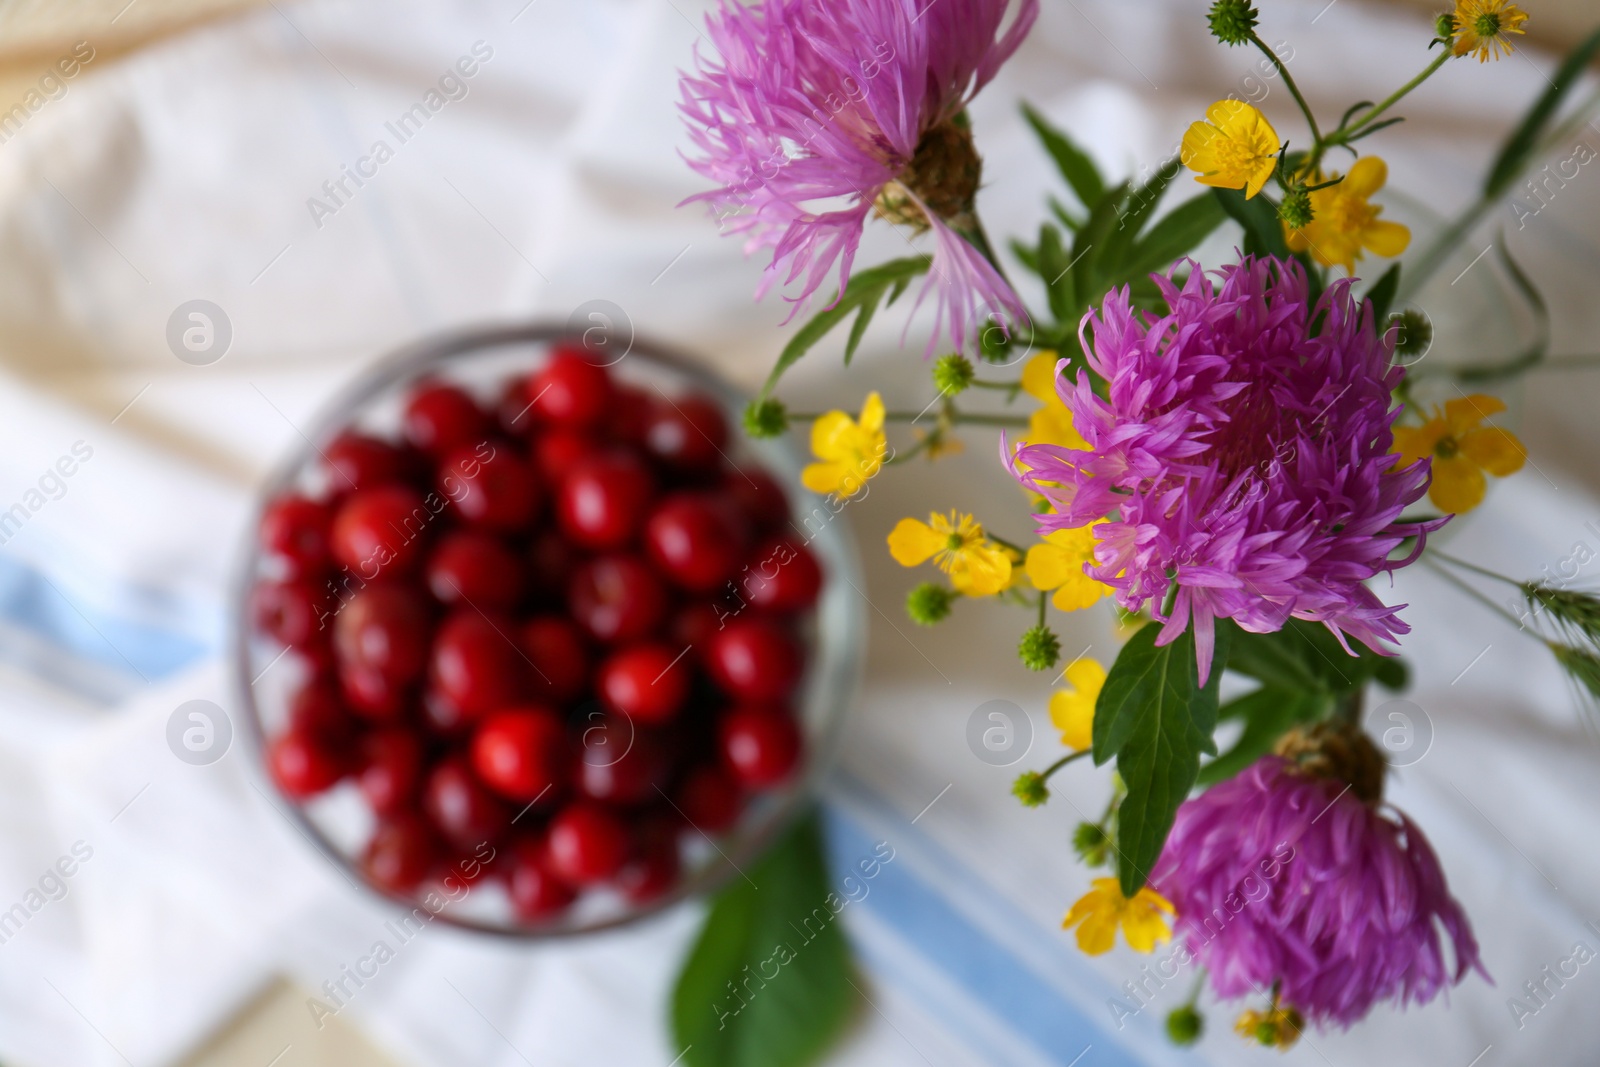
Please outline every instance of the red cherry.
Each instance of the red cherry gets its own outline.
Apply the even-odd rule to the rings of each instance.
[[[506,382],[495,408],[497,423],[502,433],[513,438],[525,438],[534,430],[535,424],[529,399],[528,384],[526,378],[512,378]]]
[[[514,624],[506,619],[492,618],[470,608],[463,608],[450,615],[439,629],[433,648],[430,675],[434,688],[466,718],[470,719],[516,702],[526,691],[527,662],[514,643]]]
[[[573,574],[569,586],[568,602],[572,617],[596,639],[605,642],[631,642],[649,636],[659,626],[666,609],[666,593],[654,572],[634,556],[604,556],[584,564]]]
[[[322,634],[323,624],[333,605],[323,591],[309,581],[291,580],[283,582],[264,581],[257,584],[251,594],[251,616],[256,627],[277,642],[292,647],[303,647],[313,644]]]
[[[466,523],[495,531],[514,532],[526,528],[537,515],[540,502],[538,487],[531,468],[505,441],[495,441],[462,448],[448,454],[441,463],[438,474],[438,487]]]
[[[357,784],[376,813],[383,814],[393,813],[409,807],[420,783],[424,753],[421,742],[413,732],[403,727],[383,727],[372,732],[362,739],[360,747],[361,769],[357,777]]]
[[[747,465],[725,473],[721,487],[722,491],[732,498],[759,532],[770,532],[790,526],[789,502],[783,488],[767,471]]]
[[[645,425],[645,444],[650,454],[678,471],[713,471],[721,464],[728,436],[728,427],[720,406],[708,397],[692,395],[675,399],[663,397],[653,405]]]
[[[599,446],[593,436],[583,431],[557,426],[549,429],[539,435],[533,444],[531,452],[535,468],[549,485],[559,485],[568,472],[595,454]]]
[[[726,622],[738,614],[738,605],[724,602],[702,602],[689,604],[679,609],[668,625],[667,631],[670,641],[680,647],[691,647],[689,658],[697,662],[704,658],[712,636],[725,626]]]
[[[330,489],[339,494],[372,488],[406,479],[409,465],[404,454],[390,443],[372,437],[348,431],[340,435],[321,452],[328,467]]]
[[[334,785],[343,776],[345,767],[338,751],[327,739],[313,734],[291,730],[277,737],[268,747],[268,763],[272,776],[282,791],[292,799],[302,800],[320,793]]]
[[[504,796],[523,803],[533,802],[561,785],[565,778],[567,766],[566,738],[560,719],[550,709],[535,705],[509,709],[492,714],[480,724],[474,736],[471,751],[473,768],[484,782]]]
[[[622,822],[604,806],[588,801],[577,801],[564,808],[551,821],[546,842],[546,859],[551,870],[560,878],[573,885],[584,886],[607,881],[618,872],[628,857],[628,833]]]
[[[800,732],[792,717],[787,712],[756,706],[748,706],[734,709],[722,719],[719,728],[720,749],[724,762],[742,784],[749,788],[762,788],[778,783],[789,775],[798,761],[801,744]]]
[[[679,851],[674,837],[665,827],[658,824],[646,824],[636,834],[630,857],[615,878],[615,885],[631,904],[644,905],[661,898],[677,884],[680,870]]]
[[[803,656],[799,644],[780,625],[768,619],[756,617],[742,617],[731,621],[711,639],[707,655],[707,666],[714,680],[723,691],[736,698],[755,701],[781,700],[789,695],[801,675]]]
[[[647,425],[655,409],[656,397],[649,392],[623,383],[614,386],[606,428],[611,439],[632,446],[645,445]]]
[[[739,566],[748,542],[748,531],[744,519],[726,498],[683,493],[668,497],[651,513],[645,528],[645,543],[650,559],[674,583],[694,592],[707,592],[724,584]]]
[[[334,623],[334,647],[342,668],[373,670],[390,683],[403,684],[420,678],[427,664],[431,625],[430,611],[422,596],[407,586],[374,583],[359,591],[337,616]]]
[[[705,765],[693,769],[686,776],[676,792],[675,804],[692,828],[707,833],[717,833],[731,828],[737,821],[743,805],[743,798],[739,785],[729,773],[715,765]]]
[[[289,572],[295,576],[315,576],[330,563],[331,557],[329,542],[332,513],[326,504],[295,495],[286,495],[276,499],[265,508],[260,525],[260,541],[268,551],[288,564]]]
[[[288,720],[290,731],[329,739],[342,744],[349,739],[355,728],[355,722],[337,692],[329,684],[314,682],[298,690],[290,700]]]
[[[461,848],[472,849],[483,843],[496,841],[510,826],[511,816],[504,805],[489,792],[468,769],[463,760],[453,756],[438,764],[427,777],[423,793],[423,810],[448,841]]]
[[[531,690],[540,698],[558,704],[569,702],[582,693],[588,680],[588,646],[582,631],[569,619],[556,616],[537,616],[523,624],[520,634],[522,648],[531,664]]]
[[[342,666],[338,674],[342,696],[353,711],[364,718],[376,720],[392,720],[400,717],[405,712],[410,694],[409,687],[391,680],[375,668],[359,665]]]
[[[474,445],[486,437],[489,429],[488,416],[471,396],[458,387],[440,382],[428,382],[417,385],[407,402],[403,415],[402,428],[405,438],[418,449],[436,456]]]
[[[688,697],[691,680],[691,669],[684,661],[687,649],[675,649],[654,641],[620,649],[602,663],[597,674],[597,688],[602,699],[612,711],[647,725],[665,722],[676,715]]]
[[[361,863],[367,879],[382,889],[394,893],[407,893],[418,887],[432,870],[438,850],[437,842],[426,825],[413,815],[402,815],[380,822],[366,848]]]
[[[499,858],[497,850],[485,845],[481,845],[470,854],[458,854],[441,865],[441,880],[446,881],[446,889],[453,889],[456,882],[474,885],[497,870],[496,862]]]
[[[524,839],[513,843],[508,858],[507,891],[517,916],[524,922],[538,922],[560,914],[574,899],[576,894],[572,887],[551,872],[546,857],[546,842],[542,839]]]
[[[613,452],[586,460],[570,470],[561,485],[558,501],[558,515],[563,531],[571,541],[592,549],[620,548],[634,540],[648,513],[655,486],[645,465],[631,453]]]
[[[659,799],[658,786],[665,781],[667,762],[662,746],[655,736],[608,717],[584,732],[576,770],[577,786],[580,792],[591,799],[621,805],[631,805]]]
[[[442,539],[428,559],[425,570],[429,590],[439,602],[450,605],[464,603],[482,608],[510,608],[520,600],[524,583],[524,563],[501,540],[483,533],[468,530],[452,532]]]
[[[550,530],[534,536],[526,555],[528,591],[536,601],[546,604],[564,604],[568,584],[579,562],[579,556],[572,546],[556,531]]]
[[[607,412],[612,390],[609,374],[604,368],[593,364],[583,349],[564,345],[554,348],[546,365],[529,380],[529,397],[540,417],[549,422],[578,427],[593,426],[600,422]]]
[[[745,599],[754,607],[770,612],[787,614],[806,610],[814,606],[819,595],[822,583],[822,572],[813,554],[804,546],[789,538],[776,536],[759,543],[751,553],[740,581]]]
[[[359,490],[346,499],[336,513],[332,527],[331,542],[334,559],[364,580],[370,581],[382,574],[407,574],[419,558],[422,537],[427,533],[437,514],[416,490],[408,486],[391,484]]]

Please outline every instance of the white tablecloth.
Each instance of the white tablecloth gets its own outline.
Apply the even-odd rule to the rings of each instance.
[[[756,383],[783,342],[781,301],[750,302],[758,269],[699,212],[673,206],[699,186],[676,155],[675,72],[689,63],[705,4],[682,0],[330,1],[275,5],[82,75],[0,148],[0,474],[0,512],[38,488],[49,496],[0,551],[0,911],[22,901],[30,918],[0,943],[0,1060],[16,1067],[172,1063],[277,973],[314,990],[368,950],[388,915],[318,858],[256,785],[243,743],[206,768],[174,760],[163,735],[172,710],[190,698],[230,702],[219,654],[226,578],[253,484],[330,392],[391,346],[457,324],[566,315],[590,298],[615,301],[641,330],[696,351],[739,382]],[[1074,821],[1104,804],[1105,775],[1075,771],[1045,810],[1023,811],[1006,792],[1015,769],[982,765],[963,741],[968,714],[987,699],[1014,699],[1035,715],[1035,766],[1051,758],[1044,684],[1014,664],[1015,617],[978,605],[933,632],[903,622],[899,604],[918,576],[887,563],[880,538],[900,515],[953,506],[1015,516],[1016,492],[997,471],[991,439],[978,434],[964,457],[895,471],[848,513],[866,547],[873,632],[869,676],[828,801],[831,850],[843,860],[882,838],[902,857],[849,922],[870,976],[870,1004],[836,1061],[842,1064],[1246,1063],[1265,1056],[1233,1038],[1225,1009],[1195,1053],[1173,1052],[1159,1036],[1161,1016],[1186,988],[1117,1029],[1105,1001],[1147,961],[1124,951],[1087,961],[1056,925],[1089,879],[1066,844]],[[1444,1003],[1402,1014],[1383,1009],[1351,1033],[1312,1034],[1283,1063],[1590,1064],[1600,1033],[1592,965],[1519,1026],[1506,1001],[1582,942],[1600,948],[1600,839],[1592,812],[1600,755],[1550,657],[1418,568],[1395,582],[1416,631],[1407,645],[1434,741],[1426,758],[1395,775],[1390,796],[1426,828],[1477,928],[1496,987],[1471,978]],[[687,907],[645,927],[534,950],[429,929],[361,990],[343,1013],[405,1064],[670,1064],[663,1018],[668,981],[698,916]],[[1253,58],[1208,41],[1200,2],[1076,0],[1047,8],[1033,38],[973,109],[988,182],[981,200],[991,234],[1031,234],[1051,175],[1015,116],[1018,97],[1032,98],[1120,174],[1159,159],[1206,103],[1231,91],[1255,96]],[[1532,381],[1519,422],[1534,457],[1453,539],[1455,552],[1525,575],[1559,564],[1579,541],[1600,550],[1592,376],[1566,373]],[[1411,139],[1379,139],[1396,187],[1443,209],[1465,201],[1495,141],[1546,79],[1547,59],[1518,56],[1493,66],[1455,63],[1405,106]],[[1421,64],[1425,23],[1347,2],[1266,4],[1263,34],[1288,43],[1302,86],[1333,113]],[[1586,169],[1521,231],[1507,211],[1511,245],[1551,295],[1565,352],[1596,336],[1600,186]],[[797,407],[854,406],[869,387],[919,407],[929,394],[916,333],[901,351],[897,315],[886,314],[848,376],[820,349],[785,388]],[[360,187],[326,193],[448,69],[477,49],[477,72]],[[234,332],[226,358],[202,368],[177,361],[165,342],[169,315],[194,298],[220,305]],[[1112,655],[1108,620],[1089,612],[1065,631],[1067,651]],[[80,441],[92,454],[59,483],[39,479]],[[1279,130],[1297,135],[1281,85],[1263,82]],[[899,236],[872,230],[861,263],[897,254]]]

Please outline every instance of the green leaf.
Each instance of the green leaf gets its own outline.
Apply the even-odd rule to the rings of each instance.
[[[874,310],[893,286],[890,303],[903,291],[910,279],[927,271],[932,261],[927,257],[907,257],[854,273],[849,280],[844,293],[835,305],[817,314],[801,327],[783,350],[756,399],[763,400],[769,396],[784,372],[810,350],[829,332],[853,313],[864,312],[869,307]],[[853,342],[847,349],[847,359],[854,349]],[[853,340],[858,341],[859,337],[852,333]]]
[[[1061,233],[1054,227],[1047,224],[1041,226],[1038,250],[1038,260],[1041,278],[1045,282],[1049,307],[1052,315],[1059,322],[1070,321],[1079,307],[1076,296],[1074,279],[1070,269],[1070,261],[1061,242]]]
[[[1504,144],[1485,180],[1484,191],[1486,199],[1495,199],[1508,190],[1532,160],[1547,127],[1567,95],[1579,81],[1584,71],[1600,49],[1600,28],[1568,54],[1558,69],[1549,87],[1539,98]]]
[[[1210,679],[1203,688],[1199,684],[1192,626],[1165,648],[1154,645],[1160,626],[1144,626],[1123,648],[1109,674],[1097,701],[1093,730],[1093,758],[1098,765],[1116,755],[1118,773],[1128,790],[1117,813],[1118,872],[1124,895],[1131,897],[1145,882],[1160,853],[1180,805],[1196,782],[1200,753],[1216,753],[1212,736],[1217,722],[1219,682],[1228,658],[1233,628],[1218,625]]]
[[[1326,693],[1287,691],[1270,687],[1263,687],[1230,702],[1219,711],[1219,718],[1244,718],[1245,728],[1232,748],[1200,769],[1197,779],[1199,785],[1210,785],[1233,776],[1270,750],[1274,743],[1293,725],[1321,718],[1331,709],[1332,699]]]
[[[1023,114],[1081,203],[1087,207],[1095,204],[1104,196],[1106,189],[1103,179],[1088,154],[1076,145],[1066,134],[1050,124],[1041,114],[1028,105],[1023,104]]]
[[[827,901],[838,897],[831,891],[815,813],[796,824],[747,874],[717,896],[675,985],[670,1011],[674,1040],[687,1067],[800,1067],[814,1063],[827,1052],[853,1013],[857,999],[848,944]]]
[[[1181,168],[1176,157],[1164,162],[1143,185],[1131,188],[1123,209],[1119,213],[1118,230],[1123,232],[1124,240],[1118,244],[1118,250],[1129,248],[1160,201],[1167,187]]]
[[[1388,316],[1398,289],[1400,278],[1400,265],[1397,261],[1386,270],[1367,292],[1366,299],[1373,309],[1376,328],[1380,335],[1386,330]]]
[[[1110,261],[1115,241],[1114,237],[1129,190],[1128,184],[1124,183],[1105,193],[1100,200],[1091,205],[1089,215],[1083,226],[1075,235],[1072,248],[1071,266],[1075,291],[1082,303],[1097,302],[1110,286],[1101,269],[1101,263]]]
[[[1228,217],[1216,198],[1208,193],[1203,193],[1178,206],[1155,222],[1144,237],[1136,245],[1121,271],[1126,281],[1138,280],[1153,272],[1164,271],[1178,259],[1192,251]]]
[[[1262,195],[1247,200],[1242,190],[1213,189],[1212,193],[1226,213],[1245,229],[1244,252],[1254,255],[1272,254],[1286,259],[1289,254],[1283,228],[1273,204]]]
[[[1229,669],[1261,681],[1264,685],[1286,691],[1320,690],[1333,695],[1346,694],[1360,687],[1382,670],[1393,676],[1393,671],[1384,667],[1392,659],[1377,654],[1356,641],[1351,641],[1352,655],[1344,650],[1335,636],[1322,624],[1292,619],[1276,633],[1258,634],[1238,630],[1232,643]],[[1238,629],[1231,622],[1219,625]]]

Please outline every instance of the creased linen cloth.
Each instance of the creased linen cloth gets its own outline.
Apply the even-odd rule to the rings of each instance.
[[[698,352],[737,382],[756,383],[783,341],[781,300],[749,301],[759,268],[681,200],[699,188],[676,155],[675,71],[689,62],[706,4],[676,0],[390,3],[289,3],[197,31],[78,81],[0,149],[0,254],[11,267],[0,293],[0,511],[22,504],[0,553],[0,1061],[19,1066],[174,1062],[279,973],[314,993],[369,951],[391,915],[321,859],[282,816],[241,737],[211,766],[183,764],[167,747],[167,720],[185,700],[232,705],[223,654],[228,574],[246,529],[252,486],[330,392],[390,347],[458,324],[568,315],[586,300],[612,300],[640,330]],[[1045,810],[1022,811],[1006,792],[1011,775],[1051,758],[1047,679],[1027,679],[1014,663],[1014,615],[975,604],[935,631],[912,631],[898,608],[914,575],[886,564],[879,539],[898,516],[940,506],[1011,515],[1017,498],[997,472],[992,439],[977,435],[967,455],[887,478],[845,513],[862,536],[873,637],[867,682],[825,799],[831,854],[849,864],[885,839],[897,856],[846,920],[863,956],[868,1006],[836,1061],[849,1064],[1153,1064],[1254,1062],[1221,1009],[1197,1051],[1170,1050],[1160,1020],[1194,980],[1181,974],[1135,1014],[1125,982],[1157,986],[1126,951],[1088,961],[1056,925],[1088,880],[1066,847],[1072,824],[1104,803],[1106,772],[1072,774]],[[1600,1034],[1588,967],[1520,1020],[1506,1002],[1583,942],[1600,947],[1594,743],[1546,654],[1427,573],[1413,568],[1388,595],[1409,602],[1416,684],[1405,725],[1427,734],[1426,755],[1395,774],[1389,794],[1427,830],[1478,930],[1495,988],[1475,979],[1424,1011],[1381,1011],[1351,1033],[1311,1034],[1284,1063],[1587,1063]],[[432,928],[408,943],[340,1011],[404,1064],[672,1064],[663,1018],[671,976],[699,916],[692,906],[635,929],[537,949]],[[973,109],[988,176],[981,203],[993,233],[1031,233],[1052,178],[1014,114],[1018,97],[1032,98],[1119,175],[1161,159],[1193,116],[1218,95],[1267,96],[1281,132],[1296,135],[1281,86],[1205,37],[1199,2],[1049,4],[1032,39]],[[1530,575],[1600,550],[1591,379],[1565,374],[1530,386],[1520,427],[1538,465],[1502,485],[1452,540],[1454,552]],[[1549,61],[1523,55],[1491,67],[1456,63],[1407,105],[1415,140],[1389,155],[1395,182],[1438,210],[1463,201],[1497,138],[1544,83]],[[1314,100],[1339,107],[1417,64],[1422,23],[1357,5],[1272,4],[1265,26]],[[1546,283],[1566,351],[1594,334],[1599,194],[1585,172],[1510,239],[1525,267]],[[847,378],[822,348],[785,385],[797,407],[855,406],[868,387],[919,405],[927,393],[916,326],[902,350],[898,316],[883,316]],[[971,711],[997,697],[1028,708],[1036,737],[1029,760],[1003,769],[980,763],[963,740]],[[225,357],[206,367],[180,362],[166,339],[175,308],[199,298],[222,307],[233,337]],[[1110,660],[1115,645],[1103,618],[1092,612],[1061,626],[1066,649]],[[446,101],[402,140],[391,128],[433,89]],[[860,262],[904,254],[900,235],[873,226]],[[1464,315],[1441,280],[1440,331]],[[15,901],[29,917],[8,931],[2,915]]]

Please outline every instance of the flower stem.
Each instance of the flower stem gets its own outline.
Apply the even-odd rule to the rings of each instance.
[[[1038,623],[1039,627],[1044,628],[1046,621],[1047,599],[1047,591],[1041,590],[1039,594],[1038,617]]]
[[[1428,548],[1427,553],[1449,563],[1466,569],[1488,578],[1502,582],[1520,588],[1522,583],[1509,577],[1449,555],[1442,551],[1435,548]]]
[[[1011,428],[1027,428],[1029,424],[1029,418],[1018,416],[952,413],[952,422],[959,424],[965,424]]]
[[[1321,146],[1323,141],[1319,126],[1312,111],[1286,66],[1273,50],[1252,29],[1250,39],[1276,68],[1284,80],[1285,84],[1307,120],[1311,131],[1314,144]]]
[[[1445,48],[1432,62],[1413,78],[1383,101],[1367,112],[1352,126],[1342,128],[1330,135],[1329,144],[1342,144],[1347,142],[1351,136],[1370,124],[1420,85],[1439,69],[1453,56],[1449,48]]]
[[[1020,379],[1012,381],[996,382],[986,381],[975,378],[968,384],[973,387],[1004,391],[1015,393],[1023,387]]]
[[[1513,615],[1435,561],[1424,556],[1424,561],[1429,567],[1461,591],[1502,617],[1521,631],[1526,632],[1524,622]]]
[[[1046,781],[1057,771],[1073,761],[1090,754],[1091,749],[1084,749],[1069,754],[1057,760],[1040,774],[1041,780]]]

